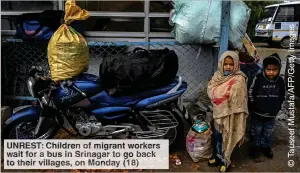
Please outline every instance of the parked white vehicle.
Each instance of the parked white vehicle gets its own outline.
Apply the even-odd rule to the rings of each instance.
[[[265,7],[265,14],[266,14],[264,18],[260,20],[256,26],[255,36],[261,40],[266,41],[270,45],[275,45],[279,44],[283,48],[288,48],[292,44],[299,44],[299,35],[300,9],[300,1],[296,2],[292,2],[277,4],[270,5]]]

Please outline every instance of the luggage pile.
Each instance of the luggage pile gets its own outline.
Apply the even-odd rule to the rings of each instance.
[[[16,22],[16,26],[17,30],[16,37],[25,40],[38,40],[49,41],[47,50],[48,60],[52,80],[58,83],[61,81],[73,79],[88,70],[89,62],[89,48],[87,42],[81,33],[83,31],[75,23],[83,21],[90,17],[90,13],[76,5],[75,0],[66,0],[65,5],[65,11],[55,10],[46,10],[41,13],[31,13],[20,15]],[[136,47],[133,51],[104,58],[100,65],[99,74],[101,84],[103,89],[107,91],[111,95],[117,96],[118,95],[130,94],[171,83],[175,79],[179,67],[178,62],[178,58],[175,52],[167,48],[147,51],[149,50]]]
[[[168,48],[149,51],[141,48],[136,48],[132,51],[126,53],[122,55],[118,55],[104,58],[100,65],[99,74],[101,82],[101,86],[111,95],[115,96],[125,94],[131,94],[151,88],[156,87],[170,83],[175,79],[179,67],[178,62],[178,58],[176,54],[173,50],[169,50]]]
[[[84,29],[82,21],[86,20],[90,16],[89,12],[76,5],[75,0],[66,0],[65,5],[65,10],[47,10],[37,13],[24,13],[16,17],[15,23],[16,31],[15,38],[23,40],[27,42],[46,43],[48,42],[47,53],[52,80],[56,82],[69,79],[76,77],[88,69],[89,57],[89,50],[88,45],[83,35]]]

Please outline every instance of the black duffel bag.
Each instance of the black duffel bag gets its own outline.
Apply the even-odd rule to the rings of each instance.
[[[176,76],[178,69],[178,58],[176,54],[173,50],[169,50],[168,48],[156,50],[151,50],[149,51],[141,48],[137,48],[132,51],[124,54],[111,57],[104,58],[100,66],[99,75],[101,80],[101,84],[103,88],[111,95],[117,96],[118,95],[126,95],[156,87],[166,85],[172,81]]]

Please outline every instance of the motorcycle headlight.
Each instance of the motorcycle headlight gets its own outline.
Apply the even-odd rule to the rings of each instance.
[[[35,94],[33,88],[34,88],[35,80],[31,77],[30,77],[27,82],[27,87],[30,94],[34,97],[35,97]]]

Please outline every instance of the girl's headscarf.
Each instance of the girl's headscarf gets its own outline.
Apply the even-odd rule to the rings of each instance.
[[[227,81],[233,77],[231,76],[237,75],[241,75],[247,78],[245,74],[241,71],[240,70],[239,57],[237,53],[233,51],[227,51],[223,53],[218,63],[218,69],[215,73],[210,82],[208,87],[214,87],[219,85]],[[224,62],[226,57],[230,57],[233,59],[234,65],[233,72],[229,75],[225,76],[224,73]]]

